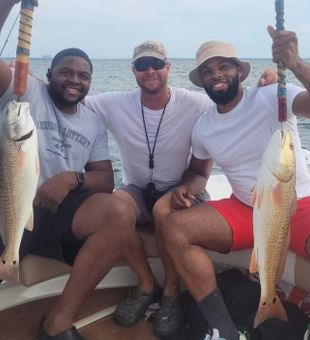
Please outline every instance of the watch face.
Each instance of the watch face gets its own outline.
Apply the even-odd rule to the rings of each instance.
[[[77,172],[77,178],[79,183],[84,183],[85,182],[85,178],[84,173],[80,172]]]
[[[85,182],[85,178],[84,173],[80,172],[76,172],[76,176],[78,184],[77,188],[76,188],[77,190],[81,188]]]

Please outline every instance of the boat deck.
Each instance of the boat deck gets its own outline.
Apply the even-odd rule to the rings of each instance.
[[[0,311],[0,340],[35,340],[39,323],[43,317],[53,305],[57,297],[51,297],[11,308],[5,311]],[[109,317],[93,323],[79,330],[80,334],[90,340],[154,340],[157,338],[152,334],[151,323],[141,321],[135,326],[127,328],[120,327]],[[80,309],[76,319],[79,320],[106,307],[118,304],[128,293],[128,288],[114,288],[94,291]]]

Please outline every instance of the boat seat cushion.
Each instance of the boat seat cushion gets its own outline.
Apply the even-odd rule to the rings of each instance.
[[[54,259],[41,257],[35,255],[29,254],[21,261],[20,266],[20,282],[26,286],[29,286],[52,278],[70,272],[71,268],[68,264],[59,261]],[[140,232],[140,234],[146,253],[148,257],[158,257],[158,253],[155,240],[154,234],[150,233]]]

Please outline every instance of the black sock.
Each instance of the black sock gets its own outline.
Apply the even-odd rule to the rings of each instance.
[[[201,310],[209,325],[210,329],[219,329],[220,337],[229,340],[239,340],[239,335],[238,331],[233,322],[231,318],[224,302],[221,295],[220,291],[217,287],[216,289],[202,299],[198,304]]]

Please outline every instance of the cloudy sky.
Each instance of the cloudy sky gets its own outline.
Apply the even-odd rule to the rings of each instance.
[[[53,55],[61,49],[75,46],[83,49],[93,58],[130,58],[134,46],[147,39],[162,41],[166,45],[170,57],[192,58],[200,44],[207,40],[224,40],[235,44],[241,57],[248,58],[270,57],[270,39],[266,31],[266,25],[275,23],[274,0],[112,0],[41,0],[40,7],[35,10],[34,24],[31,55],[36,58],[45,55]],[[300,55],[305,58],[310,58],[310,0],[285,0],[285,29],[294,31],[298,34]],[[11,13],[1,33],[0,44],[1,49],[18,11],[18,4]],[[2,56],[14,56],[16,43],[17,27],[15,27],[4,52]]]

